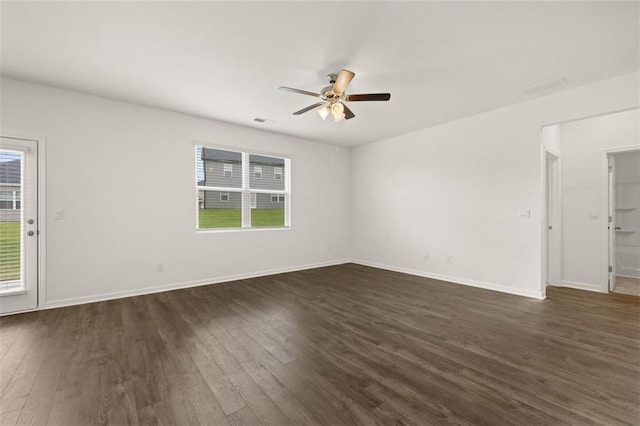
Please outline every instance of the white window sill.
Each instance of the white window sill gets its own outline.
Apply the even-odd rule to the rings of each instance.
[[[210,234],[223,233],[242,232],[265,231],[287,231],[291,229],[291,226],[284,227],[270,227],[248,228],[224,228],[202,229],[196,229],[196,234]]]
[[[0,286],[0,297],[24,294],[26,293],[26,290],[24,286],[18,286],[10,288],[3,288],[3,286]]]

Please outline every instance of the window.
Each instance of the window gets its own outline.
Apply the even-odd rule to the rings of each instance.
[[[233,228],[246,229],[288,227],[290,222],[289,209],[289,179],[290,159],[206,147],[200,145],[196,147],[196,188],[198,212],[198,230]],[[264,176],[271,176],[271,169],[274,170],[274,179],[263,179]]]
[[[223,172],[225,178],[229,178],[233,177],[233,165],[229,163],[226,163],[222,166],[224,167]]]
[[[21,198],[20,191],[0,191],[0,209],[7,210],[20,210]]]

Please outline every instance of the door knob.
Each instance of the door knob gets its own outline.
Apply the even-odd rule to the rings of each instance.
[[[35,220],[34,222],[34,219],[31,219],[31,218],[27,220],[27,223],[30,224],[34,224]]]
[[[622,230],[622,227],[621,226],[617,226],[613,229],[618,230]]]
[[[27,234],[29,236],[33,236],[35,234],[34,231],[28,231]]]

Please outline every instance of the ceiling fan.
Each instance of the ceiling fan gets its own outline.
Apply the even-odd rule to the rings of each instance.
[[[278,89],[311,96],[321,99],[320,101],[293,113],[293,115],[300,115],[316,108],[323,121],[331,113],[335,121],[348,120],[355,117],[355,114],[347,107],[346,102],[374,101],[389,101],[390,93],[355,94],[347,95],[345,92],[352,79],[356,76],[354,72],[344,69],[337,74],[329,74],[327,77],[329,81],[330,85],[321,89],[321,93],[318,93],[282,86]]]

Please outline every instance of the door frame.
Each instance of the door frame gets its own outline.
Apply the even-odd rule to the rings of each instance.
[[[601,150],[600,155],[600,249],[600,292],[609,293],[609,256],[610,250],[616,250],[610,247],[609,238],[609,223],[608,219],[609,213],[609,155],[640,151],[640,145],[632,145]]]
[[[0,137],[22,140],[36,141],[38,147],[37,162],[37,198],[38,206],[37,210],[38,218],[38,241],[37,260],[38,264],[37,283],[38,291],[37,304],[36,308],[23,311],[9,313],[4,315],[10,315],[18,313],[34,311],[39,310],[44,308],[44,304],[46,292],[46,199],[46,177],[45,158],[46,138],[42,136],[32,136],[0,129]]]
[[[561,278],[561,234],[562,230],[561,215],[561,202],[562,198],[561,187],[561,157],[559,153],[543,145],[542,148],[542,210],[541,221],[542,251],[542,265],[541,288],[542,294],[546,296],[547,281],[549,281],[549,285],[559,285]],[[550,222],[554,225],[554,238],[549,238],[548,227]],[[547,171],[550,164],[552,167],[553,179],[549,183]],[[549,203],[552,209],[549,216]],[[553,157],[553,163],[548,162]],[[552,193],[548,194],[550,188]],[[551,203],[547,202],[550,198]]]

